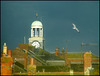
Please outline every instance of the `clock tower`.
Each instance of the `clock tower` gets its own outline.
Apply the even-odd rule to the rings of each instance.
[[[31,28],[31,37],[29,39],[29,44],[33,44],[32,45],[36,47],[34,48],[39,48],[44,49],[44,44],[43,31],[43,26],[41,22],[37,20],[33,22],[32,21]]]

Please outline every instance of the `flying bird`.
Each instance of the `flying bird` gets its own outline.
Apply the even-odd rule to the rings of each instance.
[[[75,29],[78,33],[79,31],[77,27],[76,29],[76,25],[72,23],[73,27],[73,29]]]

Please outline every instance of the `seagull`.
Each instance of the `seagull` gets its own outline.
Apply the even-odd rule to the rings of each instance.
[[[72,23],[73,27],[74,25],[73,29],[75,29],[78,33],[79,31],[77,27],[76,29],[76,25]]]

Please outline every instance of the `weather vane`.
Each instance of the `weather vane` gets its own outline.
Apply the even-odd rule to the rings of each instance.
[[[38,16],[38,13],[36,13],[36,20]]]

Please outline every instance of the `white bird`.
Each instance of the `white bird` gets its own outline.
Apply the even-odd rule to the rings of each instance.
[[[72,23],[73,27],[73,29],[74,29],[78,32],[79,32],[78,28],[76,28],[75,24]]]

